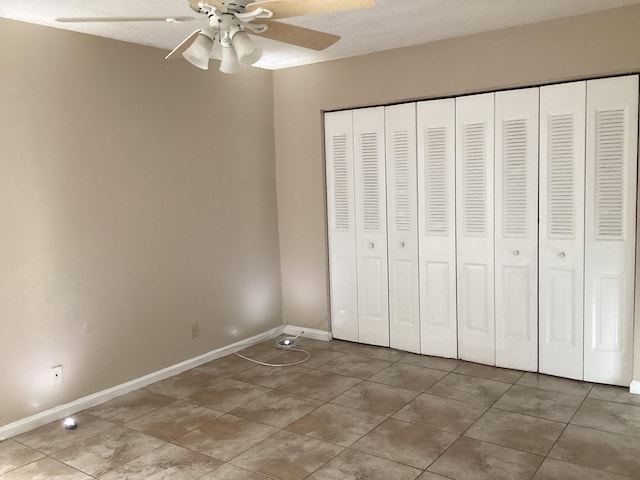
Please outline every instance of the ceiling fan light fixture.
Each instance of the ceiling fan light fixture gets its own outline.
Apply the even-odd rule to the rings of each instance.
[[[214,43],[214,36],[205,30],[201,30],[197,38],[192,44],[182,55],[189,63],[203,70],[207,70],[210,56]]]
[[[232,45],[225,45],[223,42],[222,47],[222,58],[220,66],[220,70],[222,73],[231,74],[239,73],[244,70],[244,66],[240,64],[237,53]]]
[[[261,57],[263,53],[261,48],[257,47],[246,32],[239,30],[232,34],[231,41],[233,46],[237,54],[238,62],[243,66],[247,67],[257,62]]]

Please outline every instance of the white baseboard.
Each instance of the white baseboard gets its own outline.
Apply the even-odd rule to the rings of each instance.
[[[280,326],[263,333],[221,348],[212,351],[133,380],[52,408],[36,414],[0,427],[0,441],[28,431],[86,409],[95,406],[143,387],[186,371],[242,349],[248,346],[283,334],[284,327]]]
[[[310,328],[307,328],[289,325],[285,325],[283,334],[296,336],[300,335],[304,338],[308,338],[317,340],[328,341],[332,340],[332,333],[327,331]]]
[[[630,393],[635,394],[640,394],[640,380],[633,380],[630,385]]]

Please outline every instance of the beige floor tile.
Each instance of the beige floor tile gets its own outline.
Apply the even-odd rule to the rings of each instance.
[[[267,477],[257,473],[252,472],[243,468],[227,463],[221,466],[212,472],[198,480],[270,480],[274,477]]]
[[[5,474],[1,476],[2,480],[91,480],[92,477],[70,467],[52,458],[46,457]]]
[[[363,381],[332,400],[331,402],[336,404],[379,415],[390,416],[416,397],[419,393],[415,391],[394,387],[370,381]]]
[[[332,373],[363,379],[367,378],[389,366],[391,362],[353,354],[347,354],[323,365],[317,368],[320,370]]]
[[[631,405],[640,406],[640,395],[629,393],[629,388],[616,386],[602,385],[594,385],[589,393],[588,398],[589,398],[627,404]]]
[[[444,477],[440,475],[432,473],[427,471],[428,472],[425,472],[416,479],[417,480],[451,480],[450,478]]]
[[[339,375],[328,372],[314,370],[310,370],[309,372],[293,381],[279,387],[277,389],[300,395],[306,396],[323,401],[330,401],[358,383],[362,380],[352,377]]]
[[[269,388],[237,381],[230,379],[219,379],[219,381],[207,389],[195,393],[187,397],[188,400],[194,402],[199,405],[225,412],[229,412],[257,398],[271,390]]]
[[[589,392],[593,385],[589,383],[563,378],[529,372],[526,372],[516,383],[520,385],[537,388],[544,390],[580,396],[584,398]]]
[[[197,451],[225,462],[272,435],[278,431],[276,428],[231,415],[226,415],[214,421],[192,431],[174,440],[175,444]]]
[[[95,477],[99,477],[118,467],[132,460],[164,445],[163,441],[123,427],[116,427],[58,452],[52,455],[57,459],[72,467]]]
[[[246,348],[238,352],[244,356],[259,361],[273,363],[271,362],[280,363],[275,360],[279,359],[286,353],[282,350],[275,347],[276,339],[272,339]]]
[[[448,374],[444,371],[416,366],[404,363],[395,363],[368,378],[369,380],[406,389],[422,392],[430,387]]]
[[[129,422],[162,407],[174,402],[175,398],[140,389],[119,397],[87,410],[86,412],[90,414],[111,422],[122,424]]]
[[[414,480],[421,472],[421,470],[360,452],[352,450],[346,450],[321,468],[309,477],[309,480],[359,480],[363,479],[372,480]]]
[[[229,377],[235,380],[270,388],[275,388],[295,379],[308,371],[303,368],[295,366],[285,367],[273,367],[261,365],[257,365],[254,367]]]
[[[23,445],[13,440],[9,439],[4,441],[0,442],[0,475],[28,464],[41,458],[45,455],[41,453]]]
[[[610,432],[640,437],[640,406],[636,406],[587,398],[580,407],[571,422],[573,424],[602,430]]]
[[[225,377],[254,367],[256,365],[234,354],[230,354],[202,365],[195,368],[195,370],[214,376],[221,377]]]
[[[371,430],[385,420],[385,417],[368,413],[334,404],[326,404],[286,428],[295,433],[307,435],[323,441],[333,443],[345,447],[349,446]]]
[[[392,418],[422,425],[434,429],[441,430],[456,434],[461,434],[470,426],[486,411],[486,407],[467,403],[428,394],[421,394],[421,395],[397,412]]]
[[[588,467],[573,464],[553,459],[547,457],[532,480],[629,480],[630,477],[624,476],[595,469]]]
[[[464,362],[460,361],[462,360],[422,355],[409,353],[398,361],[401,363],[407,363],[413,365],[447,371],[452,371]]]
[[[274,390],[240,407],[232,412],[234,415],[265,424],[280,428],[284,428],[308,414],[323,405],[323,402],[307,397],[292,394],[282,391]]]
[[[349,353],[386,361],[395,362],[403,358],[408,353],[386,347],[375,346],[371,345],[357,344]]]
[[[300,347],[307,351],[310,355],[309,359],[300,365],[300,367],[307,368],[317,368],[323,365],[339,358],[346,354],[345,352],[336,351],[327,349],[315,348],[308,348]],[[304,359],[305,355],[301,352],[291,352],[288,358],[292,361],[296,361]]]
[[[265,440],[232,460],[233,464],[267,476],[271,476],[280,480],[299,480],[306,479],[309,475],[341,452],[344,448],[305,436],[285,431],[280,432]]]
[[[524,372],[475,363],[468,362],[464,362],[454,370],[455,373],[473,376],[512,384],[519,380],[522,376]]]
[[[465,436],[516,449],[539,455],[546,455],[550,450],[564,429],[567,424],[529,416],[494,409],[490,409],[474,424],[465,432]]]
[[[200,390],[206,389],[218,380],[215,377],[196,370],[190,370],[185,372],[147,386],[145,390],[162,395],[172,397],[178,399],[183,398]]]
[[[351,448],[357,450],[400,463],[412,466],[421,469],[425,469],[457,439],[457,435],[394,419],[389,419],[377,427],[355,443]]]
[[[65,430],[61,420],[55,421],[31,431],[17,436],[15,439],[29,447],[49,455],[75,444],[86,440],[96,435],[103,433],[116,426],[116,425],[85,413],[81,413],[74,416],[78,423],[78,428],[74,430]]]
[[[309,350],[312,359],[299,366],[283,368],[262,367],[231,354],[91,409],[78,415],[79,429],[66,431],[59,421],[0,443],[0,480],[80,480],[90,478],[105,480],[343,480],[408,479],[429,480],[522,479],[541,480],[620,480],[640,477],[640,400],[624,388],[599,385],[442,358],[411,354],[381,347],[338,341],[323,342],[301,338],[301,347]],[[257,358],[286,363],[304,358],[302,353],[275,349],[275,339],[248,348],[244,352]]]
[[[495,408],[523,414],[530,415],[560,422],[568,422],[576,412],[584,397],[517,385],[513,385],[494,405]]]
[[[299,345],[302,349],[310,348],[327,350],[344,353],[350,353],[360,345],[356,343],[334,339],[330,341],[317,340],[301,337]]]
[[[633,437],[591,429],[573,425],[569,425],[560,437],[558,441],[549,454],[549,457],[612,472],[630,476],[634,478],[640,478],[640,439]]]
[[[467,438],[462,437],[429,467],[429,471],[460,480],[529,480],[543,461],[543,457]]]
[[[427,393],[433,394],[469,403],[488,406],[492,405],[505,392],[509,389],[510,385],[505,383],[486,379],[453,373],[449,373],[448,375],[439,381],[427,390]]]
[[[223,412],[199,406],[193,403],[183,400],[179,400],[165,407],[163,407],[128,423],[125,426],[168,442],[192,430],[212,421],[224,414]]]
[[[199,479],[219,466],[220,462],[207,456],[198,453],[172,444],[165,445],[122,466],[101,477],[101,480],[192,480]]]

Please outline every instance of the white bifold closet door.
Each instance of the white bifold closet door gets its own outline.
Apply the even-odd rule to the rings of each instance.
[[[459,358],[491,365],[495,364],[494,276],[494,93],[456,98],[456,158],[457,258],[458,344]]]
[[[356,225],[353,153],[353,111],[330,112],[325,115],[325,137],[328,222],[330,285],[332,332],[334,337],[351,341],[359,341],[357,297],[358,296],[356,254]]]
[[[418,254],[418,240],[416,158],[416,108],[414,103],[385,107],[386,169],[387,179],[388,268],[389,272],[389,321],[390,347],[420,354],[420,334]]]
[[[586,190],[585,251],[584,368],[584,380],[628,386],[632,378],[635,250],[638,107],[638,76],[594,80],[587,82]]]
[[[354,165],[355,169],[356,241],[357,271],[357,298],[359,326],[359,342],[383,346],[389,346],[388,270],[387,244],[386,185],[385,150],[385,111],[384,107],[353,110]]]
[[[539,259],[539,372],[548,374],[577,379],[583,379],[584,210],[585,117],[586,82],[573,83],[540,87],[540,192]]]
[[[538,275],[537,269],[538,257],[538,122],[539,88],[532,88],[512,91],[499,92],[495,94],[495,301],[496,366],[537,372],[538,364],[538,293],[537,289]]]
[[[420,312],[421,354],[457,358],[456,254],[455,195],[455,99],[444,99],[418,103],[417,110],[418,199],[420,279]]]

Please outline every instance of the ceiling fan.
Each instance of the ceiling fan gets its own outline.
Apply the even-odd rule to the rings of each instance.
[[[218,42],[222,48],[222,58],[220,69],[223,73],[239,73],[259,60],[262,55],[262,49],[256,46],[248,34],[255,35],[298,46],[315,50],[324,50],[339,40],[340,36],[276,21],[279,19],[371,7],[375,6],[375,0],[188,0],[191,9],[207,18],[208,26],[196,30],[164,58],[171,59],[182,57],[196,67],[207,70],[209,61],[214,44]],[[203,20],[203,18],[183,17],[101,17],[79,18],[56,18],[57,22],[136,22],[157,21],[175,23]]]

